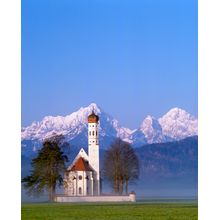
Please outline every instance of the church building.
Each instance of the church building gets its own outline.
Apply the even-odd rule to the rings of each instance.
[[[70,166],[68,167],[64,177],[64,191],[65,195],[70,196],[95,196],[100,195],[100,181],[99,160],[99,118],[93,111],[88,117],[88,155],[83,148],[79,152],[75,158]]]

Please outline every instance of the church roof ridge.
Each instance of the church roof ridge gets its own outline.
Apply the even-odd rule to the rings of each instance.
[[[69,170],[70,171],[93,171],[93,170],[89,164],[89,162],[82,157],[80,156],[77,160],[72,166]]]

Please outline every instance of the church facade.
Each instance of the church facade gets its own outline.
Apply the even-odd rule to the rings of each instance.
[[[88,155],[82,147],[79,152],[65,173],[64,180],[64,191],[65,195],[70,196],[100,196],[100,181],[99,158],[99,118],[93,111],[88,117]]]

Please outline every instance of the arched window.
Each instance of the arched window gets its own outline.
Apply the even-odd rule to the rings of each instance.
[[[96,132],[96,137],[97,135],[97,130]]]
[[[91,131],[89,131],[89,135],[91,136]]]
[[[83,188],[79,187],[79,192],[80,196],[82,193],[82,189]]]
[[[95,133],[93,130],[93,135],[94,137]]]
[[[82,180],[82,176],[80,174],[79,179],[80,180]]]

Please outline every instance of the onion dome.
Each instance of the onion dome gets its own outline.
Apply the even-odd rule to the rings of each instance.
[[[99,119],[98,115],[95,114],[93,110],[92,112],[88,117],[88,123],[98,123]]]

